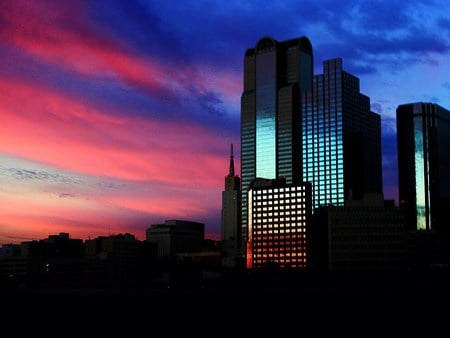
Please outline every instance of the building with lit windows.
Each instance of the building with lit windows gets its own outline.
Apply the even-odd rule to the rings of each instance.
[[[311,182],[313,189],[313,208],[323,205],[344,205],[344,201],[350,198],[361,199],[365,193],[382,193],[381,138],[381,127],[379,115],[370,111],[370,98],[360,93],[359,79],[343,70],[341,58],[328,60],[323,63],[323,74],[314,76],[312,91],[304,93],[302,121],[303,171],[303,181]]]
[[[275,266],[283,268],[308,268],[308,238],[310,219],[312,211],[311,206],[311,185],[305,182],[297,185],[287,184],[284,178],[273,180],[255,179],[250,186],[248,193],[249,206],[247,256],[247,268],[262,268],[270,266]]]
[[[313,57],[311,44],[307,36],[280,42],[268,37],[264,37],[257,42],[256,47],[248,49],[245,54],[244,63],[244,86],[241,98],[241,136],[242,222],[243,243],[246,243],[248,215],[248,190],[251,183],[255,178],[275,179],[281,177],[285,177],[287,184],[297,184],[302,182],[302,164],[301,109],[302,93],[311,90],[313,74]]]
[[[241,206],[240,189],[240,178],[235,175],[233,152],[233,145],[231,145],[231,151],[229,168],[229,172],[225,179],[225,189],[222,193],[221,235],[221,248],[223,260],[223,265],[227,267],[235,267],[241,260],[241,214],[240,210]]]
[[[437,234],[443,248],[447,251],[445,255],[449,256],[450,238],[450,231],[448,223],[448,212],[450,205],[450,111],[436,104],[417,102],[398,106],[396,111],[397,127],[399,196],[400,206],[404,208],[407,228],[411,231],[431,231]],[[427,239],[431,234],[424,235]]]

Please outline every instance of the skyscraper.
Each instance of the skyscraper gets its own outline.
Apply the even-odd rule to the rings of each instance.
[[[381,142],[381,124],[379,115],[370,111],[370,98],[360,93],[359,79],[343,70],[341,58],[328,60],[323,63],[323,74],[314,76],[312,91],[304,92],[302,119],[301,125],[303,141],[303,180],[312,183],[313,195],[313,207],[330,204],[337,205],[343,205],[346,199],[362,199],[365,193],[382,193]]]
[[[279,42],[269,37],[264,37],[257,43],[255,48],[251,48],[246,51],[244,61],[244,88],[241,99],[241,166],[242,188],[242,228],[244,244],[246,239],[248,216],[248,192],[251,182],[256,178],[275,179],[284,176],[287,184],[296,184],[302,181],[302,162],[301,107],[302,93],[311,89],[313,74],[313,59],[311,43],[307,37],[302,37],[290,40]]]
[[[399,197],[400,205],[404,207],[406,224],[407,228],[412,231],[417,230],[433,230],[448,235],[448,214],[450,207],[450,112],[437,104],[429,103],[411,103],[398,106],[396,111],[397,126],[398,167],[399,189]]]
[[[225,179],[225,189],[222,193],[221,238],[223,262],[223,265],[227,267],[233,267],[237,265],[241,256],[241,217],[240,178],[235,175],[233,152],[233,145],[231,145],[231,151],[229,167],[229,172]]]

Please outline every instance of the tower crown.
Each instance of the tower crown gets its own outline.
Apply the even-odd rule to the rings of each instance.
[[[234,177],[235,175],[234,163],[233,150],[233,144],[231,144],[230,162],[229,169],[229,177]]]

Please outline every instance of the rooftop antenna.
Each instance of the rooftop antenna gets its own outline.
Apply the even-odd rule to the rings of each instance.
[[[231,150],[230,161],[229,176],[234,177],[235,175],[234,165],[233,150],[233,144],[231,144]]]

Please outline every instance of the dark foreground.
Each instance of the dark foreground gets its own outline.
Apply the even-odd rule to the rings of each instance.
[[[450,280],[447,275],[437,275],[418,278],[410,276],[390,280],[386,277],[382,279],[366,278],[358,280],[347,278],[334,283],[299,283],[281,280],[266,282],[248,280],[241,285],[235,283],[207,285],[168,287],[123,286],[117,287],[28,287],[22,286],[1,288],[0,294],[2,314],[1,321],[7,323],[18,318],[27,325],[41,329],[47,325],[51,327],[62,327],[72,333],[85,334],[88,328],[100,330],[105,334],[123,334],[131,338],[144,329],[150,337],[153,329],[163,327],[165,335],[179,335],[181,331],[183,336],[195,334],[240,336],[245,332],[254,335],[258,333],[267,334],[271,332],[282,338],[289,332],[300,332],[308,327],[316,332],[358,333],[362,336],[388,336],[392,334],[421,333],[433,337],[450,324]]]

